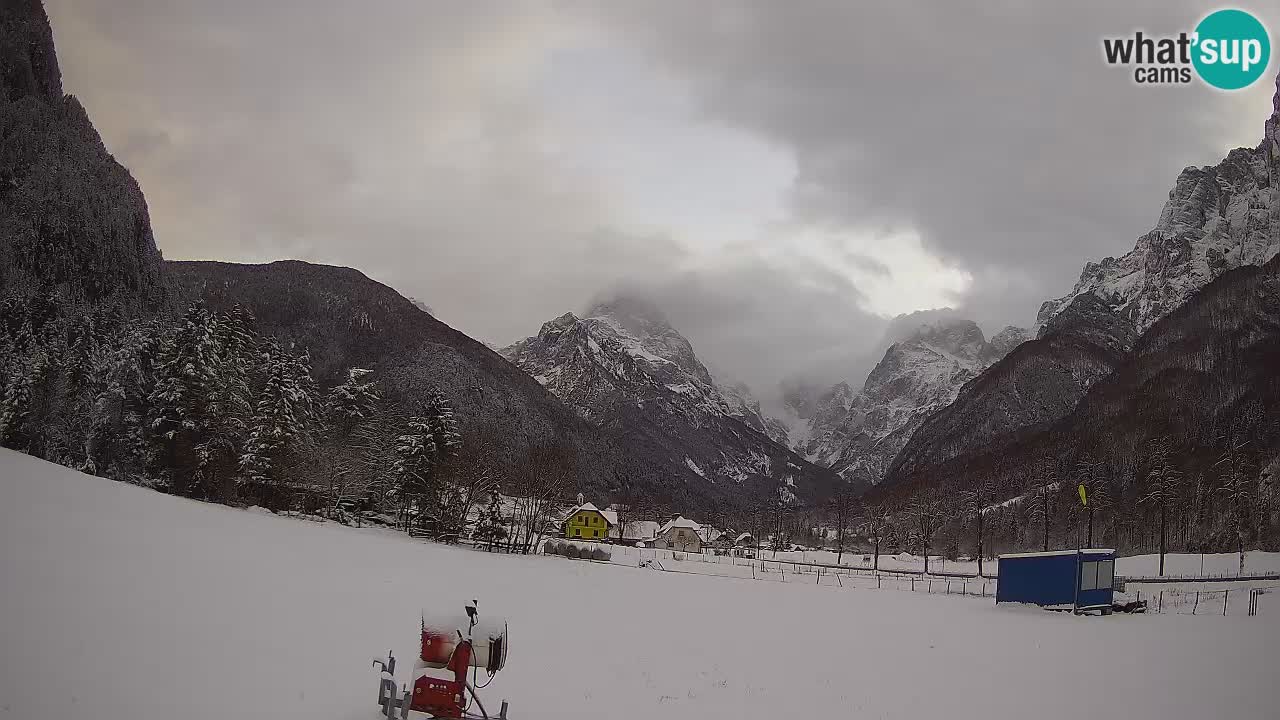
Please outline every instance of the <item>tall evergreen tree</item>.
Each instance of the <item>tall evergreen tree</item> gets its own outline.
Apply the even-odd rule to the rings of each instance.
[[[490,501],[479,519],[474,534],[475,541],[486,543],[488,551],[492,552],[494,545],[507,537],[507,524],[508,520],[502,512],[500,494],[494,491],[490,496]]]
[[[304,388],[312,382],[307,367],[294,355],[271,343],[263,355],[264,384],[259,394],[250,428],[250,433],[240,460],[240,466],[243,478],[267,492],[273,509],[279,507],[281,487],[286,480],[280,464],[287,452],[308,438],[312,401]]]
[[[209,403],[216,380],[218,360],[211,316],[201,303],[197,303],[188,310],[176,329],[163,339],[155,360],[156,384],[149,397],[151,407],[150,430],[159,447],[158,457],[174,491],[180,494],[202,494],[204,488],[196,486],[199,461],[197,446],[207,434],[210,420]]]
[[[344,436],[350,433],[356,425],[373,415],[379,395],[370,370],[361,368],[349,368],[346,380],[331,390],[325,404],[326,415],[330,428],[338,434]]]

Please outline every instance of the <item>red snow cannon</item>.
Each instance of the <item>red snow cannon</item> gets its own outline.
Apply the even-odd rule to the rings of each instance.
[[[414,665],[410,689],[397,699],[394,658],[376,659],[373,664],[383,666],[379,695],[379,704],[387,718],[408,718],[410,712],[421,713],[433,718],[456,720],[490,717],[476,692],[478,671],[483,668],[488,678],[479,687],[484,688],[505,664],[507,648],[507,626],[503,619],[480,619],[474,601],[465,607],[465,615],[422,614],[419,657]],[[503,702],[496,718],[506,719],[507,702]],[[468,681],[467,674],[469,669],[473,677]]]

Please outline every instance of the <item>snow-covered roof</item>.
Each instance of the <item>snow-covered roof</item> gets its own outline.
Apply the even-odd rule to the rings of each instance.
[[[658,532],[660,534],[665,534],[670,530],[674,528],[684,528],[693,530],[696,534],[701,528],[701,525],[682,516],[678,516],[663,525]]]
[[[617,515],[616,511],[610,510],[601,510],[589,501],[584,504],[570,508],[565,515],[563,519],[567,520],[572,517],[577,513],[581,511],[595,512],[604,517],[608,525],[612,526],[617,524]]]
[[[1065,550],[1000,554],[998,559],[1008,559],[1073,555],[1078,553],[1088,555],[1115,555],[1115,549],[1102,549],[1094,548],[1092,549]]]
[[[754,536],[749,532],[743,532],[737,536],[734,540],[735,544],[742,542],[745,539],[750,539],[754,540]]]
[[[661,524],[655,521],[645,521],[628,521],[621,535],[621,539],[634,540],[651,540],[656,538]],[[610,536],[616,538],[620,538],[617,526],[610,528]]]

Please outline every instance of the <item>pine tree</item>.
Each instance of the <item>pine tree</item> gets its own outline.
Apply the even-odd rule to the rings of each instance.
[[[216,366],[209,399],[207,432],[197,445],[198,472],[204,480],[212,499],[230,501],[235,493],[234,475],[248,438],[255,409],[250,385],[255,368],[257,338],[250,326],[252,315],[236,304],[231,311],[220,315],[214,321],[213,334],[216,356]]]
[[[346,380],[333,388],[330,392],[325,405],[325,410],[330,427],[340,436],[348,435],[356,425],[373,415],[379,396],[375,383],[371,378],[372,370],[358,368],[349,368]]]
[[[461,437],[452,404],[441,393],[433,392],[428,399],[424,413],[430,427],[430,431],[436,448],[436,462],[440,463],[456,455],[461,447]]]
[[[88,450],[95,463],[106,468],[109,478],[130,479],[139,477],[152,462],[151,453],[153,445],[149,439],[150,429],[145,419],[149,411],[149,399],[155,384],[154,368],[161,342],[161,331],[153,321],[122,327],[110,340],[111,349],[104,360],[102,386],[93,407]]]
[[[43,348],[32,350],[26,358],[13,360],[6,369],[4,392],[0,399],[0,445],[26,451],[28,447],[28,439],[25,427],[27,418],[32,409],[32,397],[34,388],[42,382],[48,370],[49,360]]]
[[[216,373],[218,360],[211,316],[201,303],[197,303],[188,310],[176,329],[162,341],[154,363],[157,380],[149,398],[151,406],[150,431],[160,446],[159,456],[172,488],[179,494],[200,494],[205,490],[198,485],[199,459],[196,446],[207,433],[210,420],[209,403],[217,380]]]
[[[474,535],[475,541],[487,543],[488,551],[492,552],[494,545],[505,539],[508,533],[507,528],[508,520],[502,512],[499,493],[495,492],[490,494],[490,502],[479,519]]]
[[[286,453],[295,445],[308,439],[311,399],[304,388],[311,380],[304,363],[272,342],[263,356],[264,385],[259,393],[244,452],[239,460],[243,479],[267,490],[271,507],[278,509],[280,488],[285,480],[280,463]]]
[[[406,529],[409,524],[407,513],[409,509],[409,501],[412,496],[422,497],[426,492],[436,463],[437,451],[430,422],[427,418],[415,416],[408,420],[406,431],[398,437],[395,450],[396,460],[392,469],[397,481],[396,493],[399,497],[402,512],[405,516]]]

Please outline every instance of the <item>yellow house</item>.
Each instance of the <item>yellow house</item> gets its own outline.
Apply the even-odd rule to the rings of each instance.
[[[564,523],[564,534],[566,538],[577,539],[602,539],[608,537],[609,527],[617,521],[608,519],[611,512],[600,510],[591,503],[586,503],[571,510]]]

